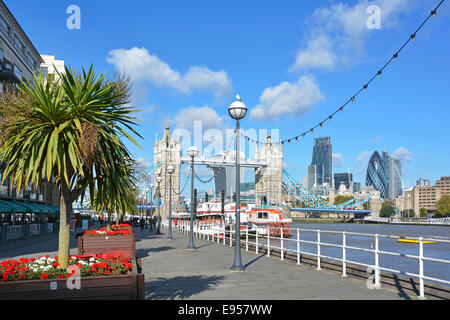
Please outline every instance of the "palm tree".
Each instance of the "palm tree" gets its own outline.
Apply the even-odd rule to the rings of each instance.
[[[70,235],[70,214],[72,210],[72,202],[85,193],[87,186],[93,191],[98,184],[104,188],[110,180],[104,180],[103,177],[112,177],[115,171],[122,178],[131,156],[121,139],[124,137],[138,145],[129,133],[141,136],[132,128],[138,120],[130,115],[135,111],[128,104],[130,94],[129,79],[121,76],[107,79],[105,74],[97,75],[91,65],[87,72],[83,69],[81,73],[65,68],[65,74],[59,74],[60,81],[45,79],[43,75],[34,76],[34,83],[25,82],[20,86],[17,99],[11,97],[0,100],[0,113],[3,117],[0,125],[1,135],[0,161],[6,163],[2,180],[11,174],[11,183],[15,183],[18,191],[31,183],[36,188],[42,181],[54,179],[60,193],[59,261],[62,269],[68,266]]]

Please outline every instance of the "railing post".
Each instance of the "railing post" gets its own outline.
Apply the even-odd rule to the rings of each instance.
[[[297,229],[297,265],[301,265],[300,254],[300,232],[298,228]]]
[[[346,233],[344,230],[343,235],[343,239],[342,246],[343,250],[342,254],[343,266],[342,277],[347,277],[346,272]]]
[[[283,254],[284,250],[282,249],[284,249],[283,234],[283,229],[284,228],[280,227],[280,231],[281,245],[281,249],[280,254],[281,260],[284,260],[284,256]]]
[[[420,290],[420,294],[419,298],[423,299],[425,298],[424,291],[424,282],[423,275],[424,277],[423,258],[423,239],[421,236],[419,239],[420,243],[419,244],[419,280]]]
[[[379,259],[379,252],[378,254],[379,248],[379,243],[378,234],[375,234],[375,283],[374,288],[379,289],[380,289],[380,278]]]
[[[267,256],[270,257],[270,227],[267,227]]]
[[[230,225],[230,247],[232,247],[232,233],[233,235],[232,228],[234,226]]]
[[[226,229],[224,224],[223,231],[223,245],[226,245]]]
[[[258,254],[259,247],[258,240],[258,231],[256,228],[256,249],[254,250],[256,250],[255,254]]]
[[[321,270],[321,260],[320,255],[321,257],[320,244],[320,230],[317,230],[317,270]]]
[[[246,251],[248,251],[248,226],[247,224],[246,233]]]

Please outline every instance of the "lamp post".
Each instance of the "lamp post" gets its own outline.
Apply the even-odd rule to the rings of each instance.
[[[194,145],[187,150],[188,155],[190,156],[192,160],[191,165],[191,197],[190,228],[190,233],[188,249],[195,249],[193,233],[193,224],[195,208],[194,197],[194,159],[198,154],[198,150]]]
[[[158,205],[158,217],[156,234],[159,235],[161,234],[160,229],[161,222],[160,209],[161,201],[160,186],[161,181],[162,183],[162,178],[159,174],[157,178],[156,176],[157,187]]]
[[[151,183],[149,187],[150,189],[150,218],[153,219],[153,212],[154,214],[153,205],[153,193],[154,185],[152,184]],[[149,225],[152,229],[152,224],[150,224]],[[150,231],[152,231],[151,228]]]
[[[173,239],[172,234],[172,214],[171,216],[172,210],[172,174],[174,173],[175,169],[172,165],[168,165],[170,166],[167,166],[166,170],[169,175],[169,220],[168,235],[167,239]]]
[[[240,126],[239,121],[245,117],[247,112],[247,108],[241,100],[240,96],[238,94],[236,97],[237,101],[233,102],[230,106],[228,110],[229,114],[232,118],[236,120],[236,209],[235,218],[236,222],[235,239],[235,251],[234,262],[231,268],[232,271],[244,271],[245,267],[243,266],[241,258],[240,237],[240,166],[239,162],[240,158],[239,143],[239,134]]]

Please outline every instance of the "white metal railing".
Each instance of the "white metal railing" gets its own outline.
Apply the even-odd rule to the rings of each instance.
[[[30,224],[30,234],[32,235],[36,235],[40,234],[40,224]]]
[[[7,228],[7,232],[6,239],[9,240],[18,239],[24,237],[25,233],[24,232],[24,225],[17,225],[15,226],[8,226]]]
[[[249,240],[249,230],[246,228],[241,231],[241,241],[245,246],[245,251],[249,250],[249,244],[255,245],[255,253],[258,254],[260,249],[267,248],[267,256],[271,257],[269,253],[275,249],[280,251],[280,260],[284,260],[286,252],[296,253],[297,259],[297,264],[301,266],[301,255],[313,256],[317,258],[317,269],[321,271],[321,258],[342,262],[342,276],[346,278],[347,272],[346,268],[348,263],[365,267],[374,272],[374,288],[380,288],[380,273],[381,271],[413,277],[419,280],[419,298],[425,298],[424,287],[424,281],[426,280],[444,284],[450,286],[450,281],[424,275],[424,262],[427,261],[443,264],[447,266],[450,265],[450,260],[428,257],[424,256],[423,247],[425,241],[433,241],[437,243],[441,243],[450,244],[450,239],[439,238],[407,237],[340,231],[282,228],[266,228],[265,235],[254,234],[254,241]],[[235,230],[226,230],[224,227],[221,232],[207,232],[211,230],[210,226],[195,225],[194,230],[194,236],[226,245],[227,241],[231,248],[234,243]],[[385,251],[380,249],[380,239],[401,239],[418,241],[419,247],[419,254],[415,255],[396,252]],[[419,264],[418,273],[408,272],[401,270],[384,267],[380,265],[380,256],[383,255],[406,258],[418,260]],[[348,245],[348,236],[359,236],[374,240],[374,248],[365,248]],[[365,263],[351,260],[346,257],[349,251],[356,251],[367,252],[373,254],[373,263]],[[327,247],[342,248],[342,253],[341,258],[324,255],[320,252],[322,247]],[[321,234],[331,234],[340,235],[342,240],[342,244],[325,242],[321,240]],[[173,230],[189,234],[189,223],[173,226]],[[316,241],[302,240],[300,236],[303,233],[316,234]],[[316,246],[316,253],[311,252],[307,252],[302,249],[302,244],[307,244]],[[285,245],[288,241],[296,244],[296,249],[292,249]],[[284,237],[282,232],[289,230],[291,234],[290,238]],[[270,234],[275,230],[279,230],[280,236],[274,236]],[[279,240],[279,246],[273,244],[270,240]],[[163,227],[168,228],[168,223],[161,223]],[[259,240],[264,239],[265,243]]]

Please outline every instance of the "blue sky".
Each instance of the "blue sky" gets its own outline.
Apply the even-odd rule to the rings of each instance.
[[[240,95],[250,112],[240,125],[245,129],[278,129],[281,140],[289,138],[309,129],[338,108],[374,74],[408,38],[439,1],[435,0],[280,1],[124,1],[4,0],[40,53],[53,55],[78,69],[94,64],[97,71],[111,73],[124,68],[133,78],[134,104],[144,111],[139,116],[143,121],[138,129],[146,139],[140,141],[142,149],[129,145],[135,157],[151,162],[155,134],[161,135],[167,122],[174,128],[191,129],[193,118],[202,118],[204,128],[226,129],[234,126],[226,110],[236,94]],[[291,174],[299,179],[306,174],[312,155],[313,138],[331,135],[334,157],[333,172],[353,172],[355,181],[365,184],[365,168],[373,150],[385,151],[397,155],[403,162],[403,183],[413,185],[419,177],[430,179],[433,183],[443,175],[449,175],[450,152],[449,141],[450,96],[449,83],[450,61],[450,3],[445,1],[435,18],[430,20],[394,63],[352,104],[330,122],[298,142],[284,145],[285,164]],[[81,8],[81,30],[71,30],[66,27],[67,7],[74,4]],[[366,10],[371,4],[381,8],[381,29],[368,29],[366,22],[370,15]],[[245,178],[252,179],[248,171]]]

